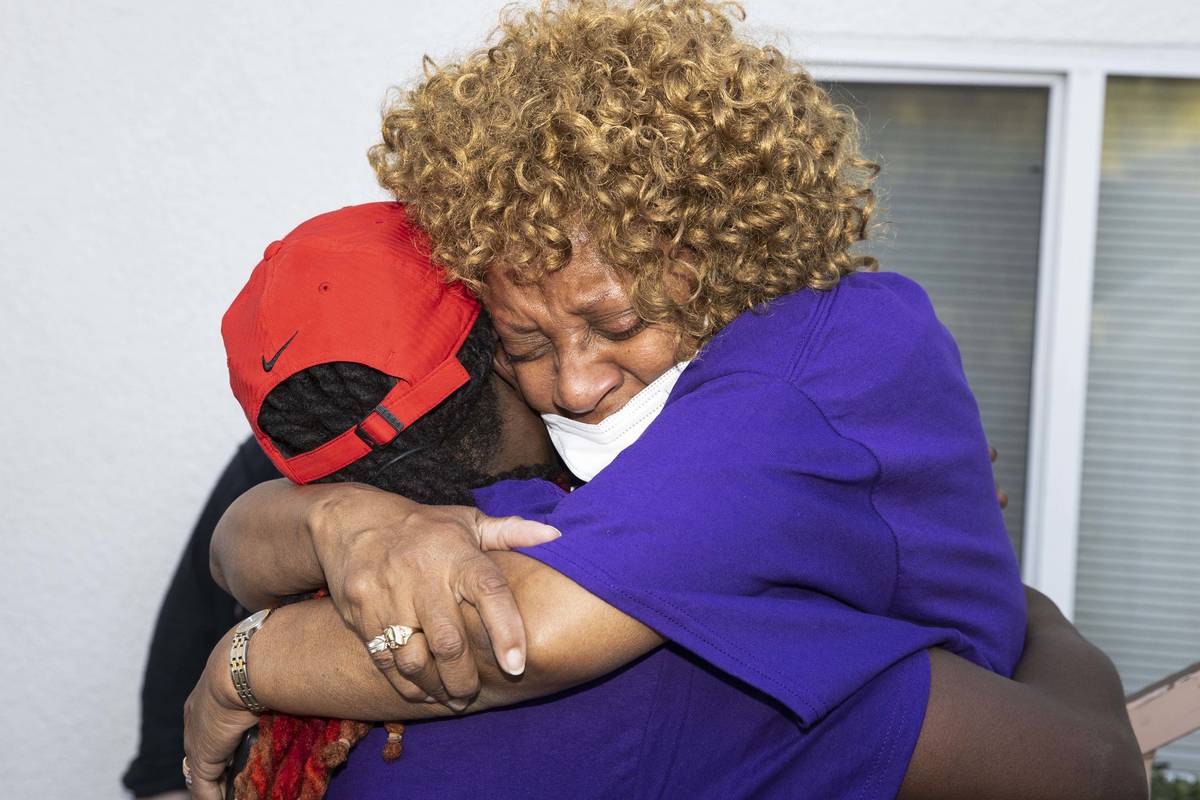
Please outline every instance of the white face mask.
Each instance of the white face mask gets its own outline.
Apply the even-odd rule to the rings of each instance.
[[[620,409],[599,423],[587,424],[553,414],[541,414],[554,446],[566,465],[575,476],[584,481],[590,481],[620,453],[638,438],[662,410],[671,391],[689,362],[679,362],[633,397]]]

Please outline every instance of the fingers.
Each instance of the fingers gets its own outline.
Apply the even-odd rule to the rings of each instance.
[[[186,761],[185,779],[190,776],[189,790],[194,800],[222,800],[223,792],[221,783],[226,767],[225,758],[213,755],[220,749],[211,739],[206,730],[196,731],[197,725],[193,718],[188,718],[185,730],[185,750],[188,754]]]
[[[414,633],[407,643],[391,653],[395,669],[406,681],[413,685],[421,696],[419,702],[430,702],[430,697],[434,701],[447,705],[451,703],[452,699],[443,684],[423,633]]]
[[[1006,509],[1009,502],[1009,498],[1006,492],[997,483],[996,490],[997,501],[1002,509]],[[988,449],[990,461],[994,464],[998,458],[998,453],[996,449],[989,444]]]
[[[342,616],[364,643],[364,647],[381,634],[389,624],[402,624],[401,620],[412,621],[417,619],[411,605],[399,592],[384,592],[374,583],[358,580],[346,588],[347,608]],[[395,651],[386,649],[376,653],[368,652],[373,662],[396,691],[406,700],[416,703],[447,700],[435,669],[427,669],[415,659],[410,659],[401,664],[394,657]],[[396,597],[396,608],[381,609],[378,599],[389,595]],[[419,678],[421,683],[414,682],[410,675]]]
[[[393,687],[404,699],[414,703],[431,702],[438,699],[407,678],[400,670],[392,651],[386,650],[378,653],[371,654],[372,659],[376,666]],[[434,680],[436,680],[436,671],[434,671]]]
[[[467,565],[460,580],[459,594],[477,610],[490,639],[496,660],[500,667],[511,675],[519,675],[524,672],[526,660],[526,640],[523,620],[513,594],[505,576],[490,558],[482,555]]]
[[[211,779],[210,778],[202,777],[193,768],[193,782],[189,789],[191,796],[194,800],[223,800],[223,791],[220,781],[221,775]]]
[[[415,634],[398,650],[386,649],[370,654],[375,665],[398,692],[409,702],[444,702],[447,697],[436,672],[426,654],[423,640],[418,647],[410,647],[419,634]],[[399,619],[416,620],[415,612],[388,612],[372,613],[369,618],[374,621],[363,629],[364,644],[369,644],[377,637],[381,636],[389,625],[400,624]],[[407,651],[403,657],[397,657],[401,650]],[[418,627],[415,621],[410,627]]]
[[[481,550],[509,550],[514,548],[535,546],[561,537],[561,532],[551,526],[514,516],[498,518],[478,513],[476,524]]]
[[[416,597],[416,611],[422,627],[429,654],[433,657],[436,672],[449,699],[446,704],[454,710],[462,710],[468,701],[478,693],[480,686],[479,676],[466,633],[465,622],[456,597],[449,591],[445,589]],[[401,658],[412,659],[414,654],[408,651],[414,640],[395,651],[399,663]]]

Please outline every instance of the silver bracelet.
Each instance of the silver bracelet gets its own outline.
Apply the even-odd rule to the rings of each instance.
[[[265,609],[257,612],[239,624],[233,636],[230,652],[230,671],[234,688],[247,709],[255,713],[262,713],[269,710],[255,698],[248,679],[247,664],[248,641],[262,626],[272,609]]]

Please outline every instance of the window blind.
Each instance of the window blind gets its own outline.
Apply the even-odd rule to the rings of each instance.
[[[1115,661],[1130,692],[1200,659],[1200,267],[1200,81],[1112,77],[1107,87],[1081,502],[1076,607],[1077,626]],[[1172,768],[1200,772],[1200,735],[1158,753]]]
[[[864,127],[864,152],[883,166],[877,185],[882,203],[876,219],[885,221],[867,250],[878,258],[883,270],[900,272],[919,282],[930,295],[939,316],[957,339],[968,379],[978,401],[988,440],[1001,452],[996,475],[1011,498],[1006,516],[1011,538],[1020,553],[1025,496],[1032,362],[1048,95],[1045,88],[841,83],[829,86],[833,98],[853,109]]]

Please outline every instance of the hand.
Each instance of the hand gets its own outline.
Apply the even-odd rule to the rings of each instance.
[[[234,753],[246,730],[258,724],[259,716],[245,708],[234,689],[229,667],[229,651],[232,635],[232,631],[214,648],[203,674],[184,705],[184,748],[192,776],[191,795],[194,800],[219,800],[223,797],[221,782],[228,760]]]
[[[996,485],[996,494],[999,505],[1002,509],[1006,509],[1009,501],[1007,493],[1002,489],[997,480]],[[989,456],[991,463],[995,464],[998,458],[998,453],[996,449],[989,445]]]
[[[526,641],[523,621],[503,574],[483,551],[537,545],[561,535],[549,526],[517,518],[491,518],[473,508],[457,506],[424,506],[390,493],[359,485],[347,487],[308,521],[313,545],[335,607],[364,643],[381,634],[387,625],[403,625],[420,630],[404,645],[375,663],[405,699],[415,702],[440,702],[461,711],[480,688],[479,677],[459,603],[465,600],[476,608],[489,636],[496,663],[508,674],[520,675],[525,667]]]

